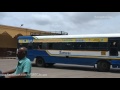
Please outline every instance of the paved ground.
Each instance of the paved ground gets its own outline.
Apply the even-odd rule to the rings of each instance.
[[[88,66],[72,65],[56,64],[53,66],[55,67],[49,68],[35,67],[34,63],[32,66],[32,78],[120,78],[120,69],[111,69],[110,72],[99,72],[95,70],[97,69],[94,69],[94,68],[90,66],[88,68]],[[12,69],[16,66],[17,62],[17,60],[13,59],[0,59],[0,70],[4,71]]]

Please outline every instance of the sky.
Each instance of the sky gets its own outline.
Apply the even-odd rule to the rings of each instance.
[[[120,12],[0,12],[0,25],[5,25],[19,27],[23,28],[27,28],[39,30],[46,31],[62,31],[66,32],[70,35],[90,34],[99,34],[116,33],[120,33]],[[23,24],[23,26],[20,25]]]

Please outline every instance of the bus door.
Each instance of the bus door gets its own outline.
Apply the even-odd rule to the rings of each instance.
[[[110,51],[109,55],[112,56],[118,56],[118,42],[117,41],[114,41],[110,42],[110,46],[109,53]]]

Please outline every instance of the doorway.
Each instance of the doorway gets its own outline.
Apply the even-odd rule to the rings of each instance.
[[[117,41],[114,41],[110,42],[110,51],[109,55],[112,56],[118,56],[118,42]]]

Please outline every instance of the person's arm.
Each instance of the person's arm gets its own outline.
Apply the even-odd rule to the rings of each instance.
[[[29,61],[25,63],[23,69],[23,73],[17,74],[16,75],[14,74],[5,76],[5,78],[24,78],[30,74],[29,72],[31,71],[31,62]]]
[[[19,74],[15,75],[17,74],[6,75],[5,78],[23,78],[27,76],[27,74],[25,73],[20,73],[22,74]]]
[[[10,74],[14,73],[16,69],[14,69],[4,72],[1,73],[3,74]]]

